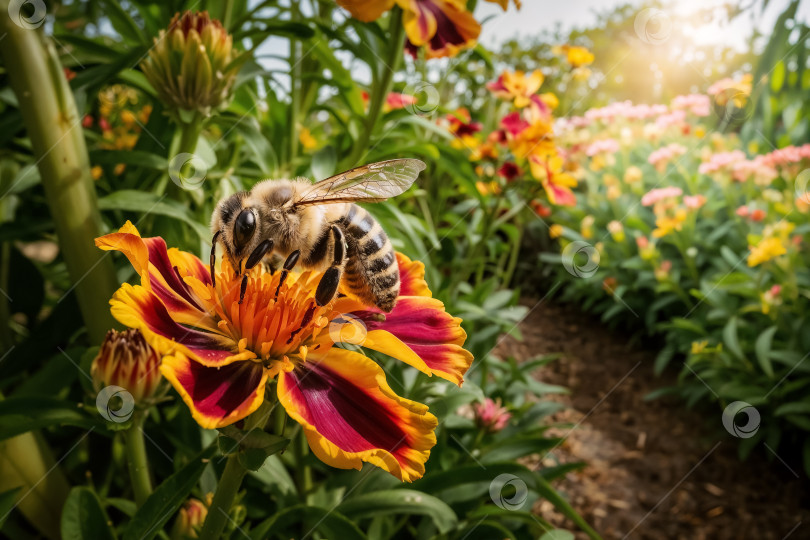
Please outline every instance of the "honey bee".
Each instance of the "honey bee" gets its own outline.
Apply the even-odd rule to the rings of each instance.
[[[395,159],[358,167],[312,184],[308,179],[260,181],[249,192],[239,192],[219,202],[212,215],[213,240],[210,261],[211,278],[213,282],[217,242],[221,240],[226,254],[240,275],[245,259],[240,298],[242,303],[247,285],[247,271],[273,253],[286,258],[282,266],[278,291],[289,273],[299,262],[306,269],[325,270],[315,292],[315,301],[320,307],[334,299],[341,281],[354,295],[386,312],[393,310],[400,288],[400,275],[395,253],[388,237],[378,222],[364,209],[356,205],[354,201],[379,202],[406,192],[426,165],[422,161],[414,159]]]

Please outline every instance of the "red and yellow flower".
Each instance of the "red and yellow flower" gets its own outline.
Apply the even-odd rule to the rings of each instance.
[[[529,159],[531,172],[535,179],[539,180],[543,186],[545,190],[549,200],[553,204],[563,206],[574,206],[576,203],[576,198],[571,188],[576,187],[577,181],[574,177],[562,170],[562,158],[555,154],[540,155],[536,154]]]
[[[213,285],[207,267],[194,255],[167,246],[161,237],[143,238],[129,221],[119,231],[96,239],[99,248],[124,252],[140,277],[140,285],[124,284],[111,299],[112,313],[123,325],[138,329],[162,357],[161,371],[189,407],[195,420],[205,428],[225,427],[244,418],[262,406],[268,382],[277,377],[276,395],[288,414],[302,426],[312,451],[327,464],[341,468],[361,468],[364,461],[381,467],[405,482],[421,477],[435,439],[437,420],[424,405],[398,396],[387,383],[383,369],[360,352],[337,347],[347,323],[363,331],[362,346],[395,357],[430,375],[435,375],[460,385],[473,357],[461,347],[466,338],[459,319],[447,314],[442,303],[432,297],[424,278],[424,265],[397,253],[402,282],[400,296],[393,311],[385,314],[345,291],[329,304],[317,307],[313,296],[322,273],[310,271],[292,272],[280,286],[280,273],[267,273],[259,265],[250,271],[244,302],[239,303],[241,277],[224,261]]]
[[[338,0],[338,4],[349,12],[355,18],[364,22],[374,21],[396,4],[403,10],[403,22],[407,36],[406,50],[415,57],[419,48],[424,47],[428,58],[454,56],[462,49],[474,46],[481,30],[480,25],[466,8],[466,0]]]
[[[532,96],[536,94],[542,85],[544,78],[543,74],[540,70],[536,70],[527,75],[525,72],[519,70],[512,72],[504,71],[496,81],[488,83],[487,87],[494,95],[503,99],[513,100],[515,107],[522,108],[530,104]]]
[[[396,0],[398,5],[404,10],[403,21],[407,36],[406,49],[412,56],[416,56],[418,47],[424,47],[427,58],[454,56],[462,49],[474,46],[481,30],[480,25],[466,8],[466,0]]]

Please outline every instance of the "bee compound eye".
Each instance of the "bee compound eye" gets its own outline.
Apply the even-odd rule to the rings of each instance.
[[[244,209],[237,217],[234,224],[234,241],[238,250],[243,249],[248,243],[254,234],[256,226],[256,219],[254,213],[249,209]]]

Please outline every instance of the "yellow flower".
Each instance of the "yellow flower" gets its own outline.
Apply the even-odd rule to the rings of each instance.
[[[527,76],[525,72],[519,70],[514,72],[504,71],[496,81],[487,84],[487,88],[495,95],[503,99],[509,99],[514,100],[515,107],[521,108],[525,107],[531,103],[531,96],[537,93],[544,80],[544,75],[540,70],[536,70]]]
[[[561,237],[564,231],[562,226],[558,224],[554,224],[549,227],[549,235],[551,239],[555,239]]]
[[[583,218],[581,222],[581,227],[580,232],[583,238],[588,239],[593,238],[593,225],[595,221],[594,216],[588,215]]]
[[[572,70],[572,76],[575,81],[581,82],[586,81],[590,78],[592,73],[590,69],[586,67],[580,67]]]
[[[691,354],[695,355],[700,354],[707,348],[709,342],[706,340],[696,342],[692,342],[691,347]]]
[[[566,56],[567,60],[572,67],[577,68],[590,64],[594,61],[595,57],[587,48],[579,46],[567,46]]]
[[[559,99],[554,93],[550,92],[540,94],[539,96],[542,102],[546,104],[552,110],[556,109],[559,105]]]
[[[91,168],[91,175],[93,179],[93,180],[97,180],[101,178],[103,174],[103,170],[101,166],[96,165]]]
[[[299,128],[299,141],[305,150],[312,150],[318,147],[318,141],[311,134],[310,130],[303,126]]]
[[[755,246],[752,246],[747,260],[748,267],[754,267],[762,263],[787,253],[787,249],[782,240],[776,237],[769,237],[762,240]]]
[[[642,180],[643,175],[642,171],[639,167],[635,166],[631,166],[626,169],[624,177],[624,182],[628,184],[633,184]]]
[[[686,210],[682,208],[678,208],[673,216],[662,215],[656,219],[656,224],[657,228],[652,233],[653,237],[658,238],[664,237],[674,231],[681,231],[683,223],[687,219],[687,214]]]

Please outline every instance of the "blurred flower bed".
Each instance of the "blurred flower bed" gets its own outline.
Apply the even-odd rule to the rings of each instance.
[[[804,444],[805,465],[810,468],[810,444],[803,433],[810,429],[810,406],[805,389],[810,382],[810,364],[805,364],[810,338],[807,333],[810,277],[807,245],[810,222],[810,145],[772,149],[742,144],[737,134],[718,132],[716,110],[726,111],[730,87],[741,110],[750,90],[750,76],[737,81],[723,80],[710,87],[707,94],[678,96],[668,104],[640,105],[624,102],[589,110],[583,116],[561,119],[555,131],[569,168],[582,185],[572,206],[555,209],[549,219],[551,235],[557,239],[560,255],[544,254],[541,260],[558,264],[557,278],[565,282],[563,297],[601,315],[603,320],[620,328],[640,328],[664,341],[656,365],[659,371],[668,366],[681,371],[679,388],[666,390],[682,395],[688,403],[717,402],[722,408],[738,400],[754,406],[763,417],[760,429],[741,443],[743,454],[763,440],[770,446]]]

